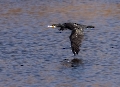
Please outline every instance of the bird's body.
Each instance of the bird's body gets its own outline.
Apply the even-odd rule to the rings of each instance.
[[[84,35],[83,32],[84,29],[87,28],[94,28],[94,26],[88,26],[75,23],[64,23],[62,24],[54,24],[51,26],[47,26],[50,27],[54,28],[59,27],[60,29],[58,30],[63,30],[61,31],[68,29],[72,31],[70,36],[69,36],[71,43],[71,48],[74,55],[78,54],[80,50],[79,48],[81,45],[82,40]]]

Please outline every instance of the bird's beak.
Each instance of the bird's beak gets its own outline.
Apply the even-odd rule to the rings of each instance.
[[[52,26],[48,25],[48,27],[52,28],[56,28],[56,26]]]

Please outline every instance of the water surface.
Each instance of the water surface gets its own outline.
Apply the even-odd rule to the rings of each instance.
[[[1,0],[0,3],[0,87],[119,87],[120,85],[120,0],[99,0],[101,1],[95,0],[68,0],[70,1],[62,0],[24,0]],[[94,25],[96,29],[86,29],[84,32],[84,39],[80,48],[81,50],[77,58],[82,60],[83,64],[77,67],[66,66],[61,62],[65,59],[73,59],[74,57],[69,46],[70,46],[69,36],[71,32],[68,30],[61,32],[58,31],[58,29],[53,29],[47,28],[47,24],[48,25],[55,23],[63,23],[66,22],[75,22],[88,25]]]

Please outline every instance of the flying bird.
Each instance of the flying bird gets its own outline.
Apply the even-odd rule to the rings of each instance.
[[[74,55],[78,54],[80,50],[79,48],[81,45],[82,40],[84,35],[83,32],[84,29],[89,28],[93,28],[95,27],[90,25],[90,26],[74,23],[65,23],[61,24],[52,24],[51,26],[49,25],[47,26],[53,28],[57,28],[57,27],[61,29],[59,29],[60,31],[67,30],[68,29],[72,31],[70,36],[69,37],[69,38],[71,42],[71,48]]]

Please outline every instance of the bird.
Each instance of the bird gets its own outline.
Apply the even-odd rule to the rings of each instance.
[[[58,28],[57,27],[61,29],[59,29],[60,31],[67,30],[68,29],[72,31],[70,36],[69,37],[71,44],[71,48],[74,55],[75,56],[76,54],[77,56],[80,50],[79,48],[81,45],[84,34],[84,32],[83,34],[84,29],[89,28],[96,28],[94,26],[90,25],[89,26],[76,23],[74,23],[68,22],[70,23],[66,23],[60,24],[61,23],[57,24],[48,25],[48,27],[54,28]]]

